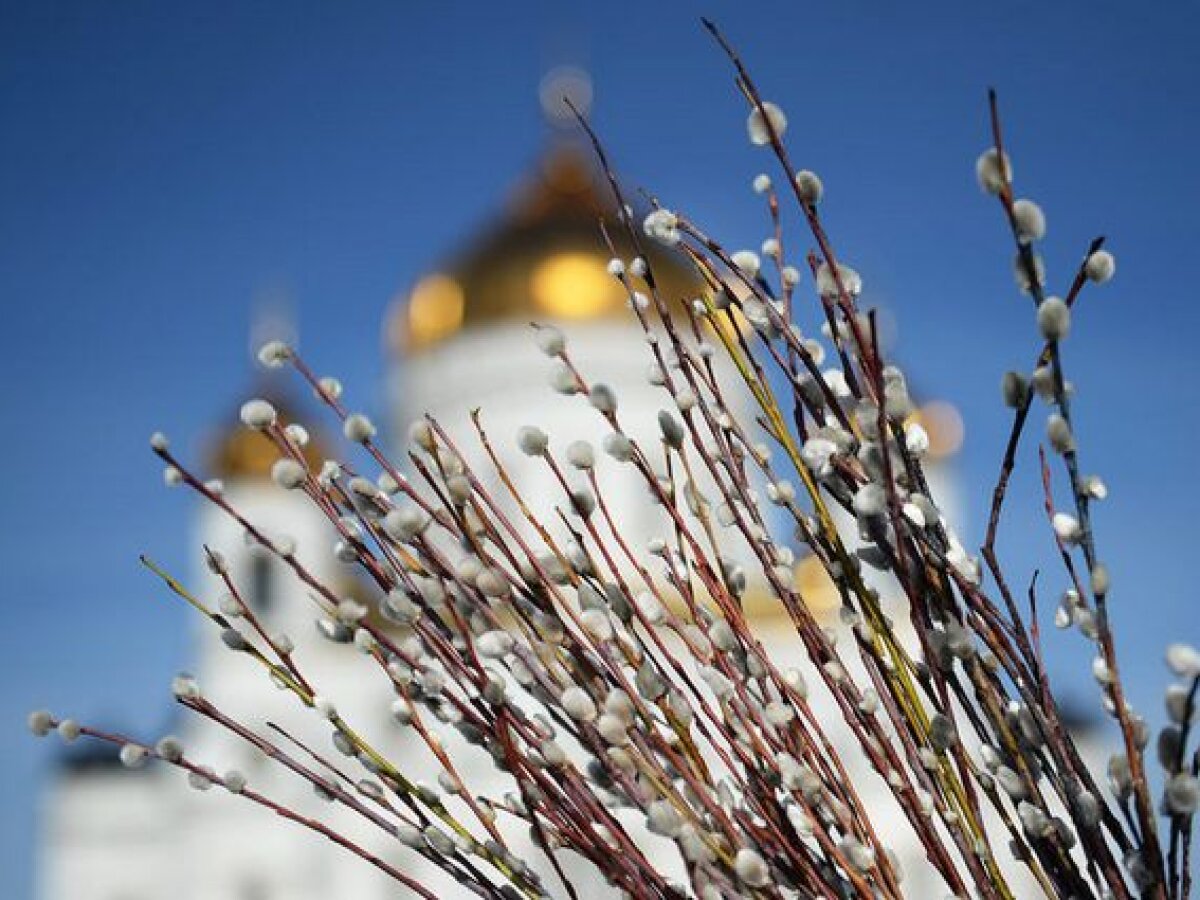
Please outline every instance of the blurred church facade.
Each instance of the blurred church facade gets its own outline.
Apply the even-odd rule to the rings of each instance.
[[[534,349],[529,322],[556,323],[568,334],[573,357],[582,370],[613,386],[630,415],[632,435],[654,442],[665,395],[645,378],[648,355],[620,284],[606,272],[609,255],[596,226],[601,215],[613,211],[603,183],[584,148],[558,130],[498,221],[451,253],[447,263],[426,275],[385,316],[390,405],[386,415],[399,459],[410,421],[428,410],[467,448],[478,447],[469,426],[470,411],[479,406],[491,434],[527,498],[554,494],[548,474],[516,453],[512,438],[521,425],[536,424],[561,441],[604,437],[599,417],[576,399],[554,395],[546,385],[547,360]],[[159,765],[135,773],[120,767],[113,753],[81,745],[67,754],[45,797],[38,900],[380,900],[405,894],[371,867],[304,829],[274,819],[253,804],[190,789],[179,772]],[[363,684],[363,663],[352,648],[318,638],[299,584],[276,563],[246,543],[239,527],[217,510],[199,506],[190,543],[221,549],[271,629],[295,636],[303,664],[347,717],[371,740],[433,781],[437,774],[424,749],[389,722],[387,684]],[[324,583],[372,599],[331,551],[332,531],[300,493],[279,491],[268,478],[274,453],[259,436],[231,425],[214,444],[210,474],[223,480],[229,501],[269,533],[295,538],[299,558]],[[254,786],[303,813],[327,819],[367,848],[418,872],[416,855],[333,807],[230,735],[189,718],[178,721],[177,730],[194,758],[243,771]],[[203,689],[234,717],[251,724],[298,719],[296,701],[276,689],[245,659],[224,649],[213,630],[198,618],[191,667]],[[641,546],[660,529],[637,481],[616,478],[609,497],[634,546]],[[952,414],[933,436],[944,452],[931,459],[931,482],[945,509],[957,509],[952,457],[961,438]],[[802,652],[785,618],[765,597],[753,608],[757,632],[777,658],[795,662]],[[679,259],[665,254],[651,261],[668,295],[687,298],[706,288]],[[472,760],[465,781],[498,794],[508,789],[479,750],[451,744],[450,750]],[[834,604],[816,569],[802,561],[796,572],[808,601],[832,609]],[[938,885],[921,881],[919,855],[902,860],[915,896],[932,896]],[[310,722],[293,732],[333,756],[327,732]],[[465,894],[434,871],[419,870],[444,898]],[[890,803],[885,786],[866,772],[868,802]],[[266,382],[261,387],[287,417],[294,403]]]

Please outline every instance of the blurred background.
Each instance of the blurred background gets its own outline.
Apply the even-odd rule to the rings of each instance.
[[[1008,423],[997,392],[1001,372],[1028,365],[1036,339],[1031,310],[1012,282],[1011,246],[995,202],[979,193],[972,164],[988,141],[985,88],[999,88],[1019,193],[1041,202],[1050,222],[1044,249],[1053,284],[1062,290],[1090,239],[1103,233],[1119,263],[1112,285],[1086,292],[1066,352],[1087,468],[1106,478],[1111,498],[1096,511],[1100,552],[1114,576],[1113,613],[1133,701],[1158,723],[1166,642],[1199,639],[1190,542],[1196,515],[1196,326],[1193,261],[1200,187],[1195,151],[1200,133],[1200,7],[1189,3],[812,4],[456,3],[7,3],[0,4],[0,375],[4,436],[0,443],[0,587],[7,616],[0,640],[1,897],[33,897],[40,803],[57,753],[29,738],[22,720],[36,706],[148,733],[167,719],[169,677],[190,662],[186,609],[169,603],[136,560],[143,551],[178,572],[192,560],[193,499],[165,489],[145,439],[161,428],[193,459],[254,385],[250,334],[266,318],[290,322],[308,358],[346,383],[351,404],[387,418],[388,319],[426,275],[495,216],[553,139],[537,93],[547,71],[566,64],[587,72],[595,89],[591,115],[624,178],[690,215],[732,248],[759,246],[768,229],[749,181],[772,162],[745,141],[745,109],[725,60],[697,23],[700,12],[715,17],[744,54],[765,94],[788,109],[793,160],[825,178],[825,217],[839,252],[865,276],[865,302],[883,304],[895,321],[894,348],[919,386],[957,408],[966,431],[955,465],[971,546],[977,546]],[[1001,553],[1018,585],[1043,566],[1045,631],[1059,590],[1029,442],[1017,472]],[[1085,649],[1076,635],[1046,634],[1051,670],[1079,704],[1096,704]]]

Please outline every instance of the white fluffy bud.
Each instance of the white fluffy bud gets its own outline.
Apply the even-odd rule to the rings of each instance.
[[[822,263],[817,270],[816,279],[819,292],[825,298],[835,298],[839,297],[838,280],[848,294],[852,297],[858,296],[862,290],[862,278],[853,268],[840,263],[837,267],[837,278],[835,278],[833,272],[827,264]]]
[[[1028,381],[1021,373],[1010,371],[1004,374],[1001,383],[1001,391],[1004,404],[1010,408],[1019,408],[1027,402],[1030,390]]]
[[[536,332],[536,340],[539,348],[545,355],[553,357],[559,356],[566,350],[566,340],[561,330],[552,326],[539,326]]]
[[[1059,341],[1066,337],[1070,326],[1070,310],[1066,303],[1059,297],[1048,297],[1040,304],[1037,310],[1037,322],[1042,335],[1046,340]]]
[[[54,720],[52,715],[48,711],[42,710],[38,710],[30,713],[27,719],[27,724],[31,733],[38,737],[43,737],[49,734],[54,726]]]
[[[674,246],[680,242],[681,236],[678,226],[678,215],[666,209],[656,209],[649,213],[644,220],[643,227],[646,235],[668,246]]]
[[[519,430],[517,436],[517,443],[522,452],[531,457],[541,456],[545,453],[548,446],[548,435],[540,429],[533,426],[522,426]]]
[[[341,383],[337,378],[330,376],[326,376],[319,379],[318,384],[318,398],[329,401],[333,401],[339,399],[343,392],[343,387]]]
[[[182,673],[173,678],[171,687],[173,695],[178,699],[183,700],[194,700],[200,698],[201,694],[200,688],[198,683],[193,676],[186,673]]]
[[[347,440],[356,443],[365,443],[376,435],[376,428],[368,417],[360,413],[355,413],[348,416],[343,424],[343,432]]]
[[[506,632],[499,630],[495,630],[482,633],[476,640],[476,651],[485,658],[496,659],[500,658],[511,652],[514,644],[513,638]]]
[[[781,138],[787,129],[787,118],[780,108],[775,104],[768,101],[763,101],[761,109],[757,106],[751,110],[747,120],[747,129],[750,142],[757,146],[762,146],[770,143],[772,129],[776,136]]]
[[[877,484],[868,482],[857,491],[853,499],[853,506],[856,513],[861,516],[869,517],[882,515],[886,508],[887,497],[885,491]]]
[[[273,465],[271,471],[272,480],[281,487],[289,490],[300,487],[304,482],[306,474],[305,466],[294,459],[287,456],[276,461]]]
[[[1200,804],[1200,782],[1194,777],[1189,774],[1180,772],[1171,777],[1166,786],[1164,796],[1166,806],[1173,813],[1180,816],[1191,816]]]
[[[615,391],[608,385],[601,383],[594,383],[589,390],[589,401],[593,407],[601,413],[610,414],[617,410],[617,399]]]
[[[1068,514],[1059,512],[1054,514],[1052,521],[1053,528],[1057,536],[1063,543],[1071,545],[1078,543],[1082,537],[1082,530],[1079,521],[1074,517]]]
[[[1018,239],[1021,243],[1029,243],[1042,239],[1046,232],[1046,222],[1044,213],[1034,201],[1026,199],[1021,199],[1013,203],[1012,211],[1015,231]]]
[[[753,849],[743,848],[736,853],[734,866],[736,874],[742,882],[751,887],[764,887],[768,883],[770,876],[769,868],[760,854]]]
[[[567,449],[567,458],[570,464],[579,470],[588,470],[593,468],[595,464],[595,457],[592,445],[588,441],[579,440],[571,443]]]
[[[140,768],[145,762],[147,755],[146,749],[139,745],[131,744],[124,744],[119,751],[119,758],[122,765],[128,768]]]
[[[566,689],[561,696],[561,701],[564,711],[573,719],[580,722],[590,722],[596,719],[598,710],[595,703],[587,692],[578,686],[573,686]]]
[[[1047,420],[1047,436],[1052,447],[1057,453],[1065,453],[1074,449],[1075,445],[1070,425],[1061,414],[1052,413]]]
[[[260,364],[267,368],[281,368],[291,356],[291,349],[285,342],[277,340],[272,340],[263,344],[258,352],[257,357]]]
[[[808,170],[801,170],[795,174],[795,182],[800,199],[807,204],[816,205],[823,197],[823,184],[819,176]]]
[[[240,415],[241,421],[248,427],[261,430],[269,427],[276,422],[276,409],[268,402],[261,399],[252,399],[241,406]]]
[[[1115,259],[1111,253],[1103,250],[1099,250],[1090,255],[1085,264],[1085,274],[1088,279],[1097,284],[1105,283],[1112,278],[1115,273]]]
[[[926,429],[918,422],[913,421],[904,426],[905,446],[908,452],[920,457],[930,449],[930,438]]]
[[[1193,646],[1182,643],[1173,643],[1166,650],[1166,661],[1172,672],[1178,676],[1191,679],[1200,676],[1200,652]]]
[[[423,511],[413,506],[405,506],[389,511],[382,521],[383,530],[390,537],[399,542],[407,542],[412,540],[424,531],[430,521]]]
[[[668,800],[657,800],[650,804],[647,810],[647,823],[649,831],[670,838],[675,838],[679,833],[683,823],[673,805]]]
[[[603,445],[605,452],[619,462],[626,462],[633,458],[633,444],[624,434],[617,432],[612,432],[604,438]]]
[[[761,261],[758,255],[752,251],[746,250],[736,251],[732,256],[731,260],[735,267],[743,273],[747,278],[754,279],[758,275],[761,268]]]
[[[1001,156],[994,148],[990,148],[978,157],[976,164],[976,176],[981,188],[986,192],[994,195],[999,194],[1004,184],[1012,179],[1012,170],[1010,161],[1006,155]]]

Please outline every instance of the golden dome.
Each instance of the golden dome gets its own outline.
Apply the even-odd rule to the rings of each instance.
[[[599,230],[601,217],[609,223],[619,252],[626,258],[632,255],[630,243],[616,226],[616,208],[600,173],[580,147],[561,139],[518,187],[505,213],[447,265],[421,278],[404,299],[398,299],[386,325],[388,345],[398,353],[419,352],[471,327],[506,322],[545,320],[590,320],[626,314],[626,296],[619,282],[607,273],[609,254]],[[703,281],[681,254],[647,243],[646,250],[662,290],[672,299],[692,297],[706,290]]]
[[[945,401],[934,400],[925,403],[911,414],[909,421],[921,425],[929,437],[928,458],[939,460],[955,455],[961,447],[965,437],[965,426],[961,415],[956,407]]]
[[[791,588],[796,591],[801,601],[819,622],[830,622],[841,602],[836,586],[826,570],[815,556],[807,555],[794,566]],[[751,583],[742,598],[742,606],[748,620],[755,625],[769,627],[790,627],[790,617],[782,600],[764,583]]]
[[[281,456],[271,440],[259,431],[244,426],[236,413],[223,425],[210,442],[207,456],[208,470],[212,476],[227,481],[232,481],[269,478],[272,466]],[[278,390],[266,390],[260,385],[257,395],[267,400],[275,407],[280,423],[285,425],[300,420],[295,403]],[[318,470],[326,457],[318,437],[310,431],[310,439],[304,450],[304,455],[310,469]]]

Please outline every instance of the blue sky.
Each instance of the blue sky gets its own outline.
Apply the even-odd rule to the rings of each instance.
[[[547,66],[568,61],[587,66],[596,81],[595,121],[626,177],[694,216],[733,246],[758,246],[765,229],[748,181],[769,162],[744,142],[743,113],[726,64],[696,23],[700,11],[716,17],[747,56],[765,93],[789,109],[794,160],[825,177],[827,221],[837,245],[899,321],[898,350],[924,389],[959,404],[968,426],[961,470],[977,525],[1007,426],[996,397],[999,373],[1031,359],[1032,313],[1014,288],[998,209],[977,191],[971,165],[986,142],[985,87],[999,87],[1020,191],[1041,201],[1051,223],[1044,253],[1060,285],[1092,236],[1106,234],[1118,259],[1118,279],[1085,297],[1067,350],[1087,468],[1105,475],[1112,497],[1098,512],[1099,544],[1114,576],[1113,607],[1135,700],[1157,719],[1164,643],[1199,638],[1189,552],[1197,501],[1193,388],[1197,378],[1195,278],[1200,112],[1200,7],[1194,4],[1064,3],[896,4],[853,2],[820,4],[591,4],[50,2],[0,5],[0,396],[5,428],[0,444],[0,587],[9,616],[0,641],[0,769],[3,779],[1,896],[30,895],[36,789],[51,754],[23,733],[24,711],[37,705],[148,729],[165,716],[167,678],[187,661],[185,612],[167,605],[135,562],[143,550],[178,570],[186,560],[190,501],[162,488],[145,436],[161,427],[194,453],[215,421],[229,416],[252,381],[246,334],[256,300],[288,297],[309,355],[344,378],[361,406],[381,409],[380,319],[386,304],[492,212],[546,142],[535,90]],[[1046,554],[1034,472],[1027,456],[1015,486],[1013,527],[1002,544],[1016,581],[1047,564],[1047,591],[1061,583]],[[1052,636],[1054,667],[1080,697],[1092,697],[1076,641]]]

